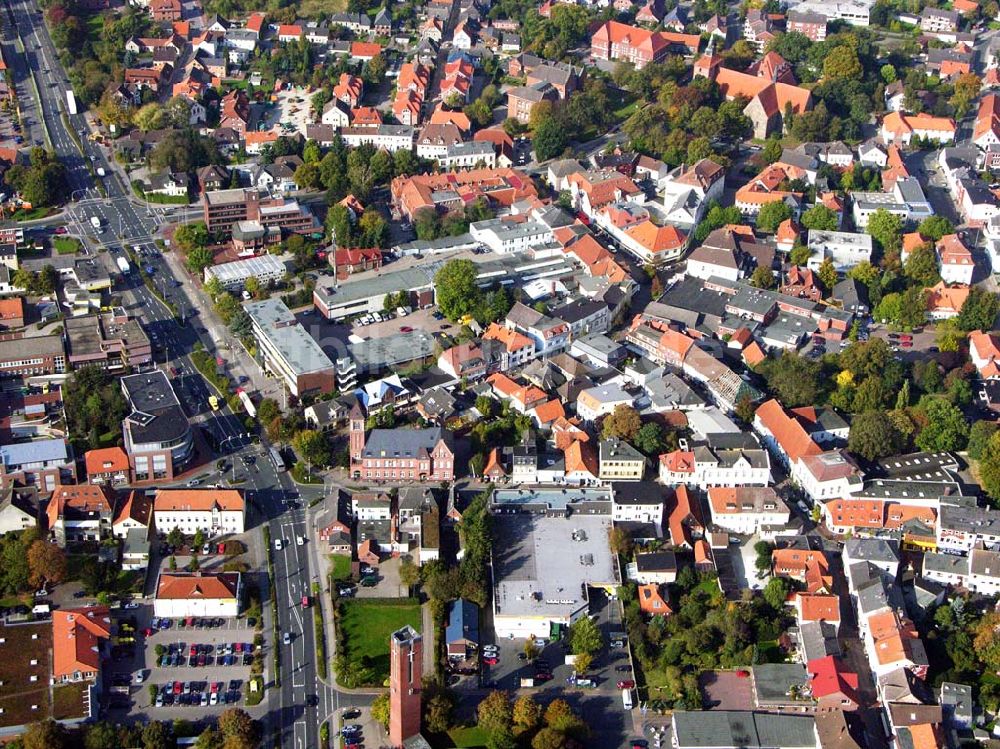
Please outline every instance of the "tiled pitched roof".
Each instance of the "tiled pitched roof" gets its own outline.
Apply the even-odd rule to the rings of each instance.
[[[77,673],[92,673],[99,670],[101,662],[100,641],[111,636],[111,620],[108,606],[58,609],[52,612],[53,642],[52,649],[53,661],[52,672],[56,679],[67,677],[73,678]]]

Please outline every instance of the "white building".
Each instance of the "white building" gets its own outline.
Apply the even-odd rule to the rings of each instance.
[[[933,208],[927,199],[917,178],[908,177],[897,180],[891,192],[855,192],[851,194],[855,225],[860,229],[866,228],[871,215],[881,208],[891,213],[900,216],[905,220],[917,223],[934,214]]]
[[[594,422],[601,417],[613,413],[618,404],[631,406],[635,400],[635,396],[626,391],[619,383],[609,383],[593,387],[579,393],[577,403],[577,415],[586,422]]]
[[[814,455],[805,455],[792,465],[791,475],[815,502],[822,502],[829,499],[849,496],[863,489],[863,475],[858,467],[848,458],[847,454],[839,450],[833,450]]]
[[[612,483],[612,517],[615,522],[634,522],[652,524],[658,527],[662,526],[664,514],[664,497],[663,490],[651,483],[635,483],[622,481]]]
[[[355,148],[370,142],[377,149],[384,149],[391,153],[401,150],[413,150],[416,133],[414,127],[403,125],[383,124],[376,127],[356,127],[342,128],[340,135],[347,146]]]
[[[707,490],[713,523],[724,530],[735,533],[750,535],[759,534],[766,535],[769,528],[773,532],[786,526],[791,516],[789,508],[771,487],[711,487]]]
[[[206,266],[204,273],[204,280],[218,279],[223,288],[228,290],[242,289],[249,278],[255,278],[263,289],[283,279],[288,272],[284,263],[276,257],[268,253],[217,265]]]
[[[178,528],[186,535],[194,535],[199,529],[210,537],[232,534],[242,534],[245,529],[245,503],[241,491],[233,489],[160,489],[154,499],[153,511],[154,523],[159,532],[168,533],[174,528]]]
[[[872,238],[868,234],[834,231],[809,230],[807,244],[811,254],[807,262],[807,267],[816,273],[827,258],[831,260],[838,272],[845,272],[862,262],[870,262],[872,254]]]
[[[447,145],[444,154],[437,157],[438,165],[441,169],[447,170],[481,168],[496,168],[496,153],[495,146],[489,141],[470,141]]]
[[[664,485],[673,486],[683,484],[704,489],[709,487],[766,486],[771,483],[770,462],[768,453],[764,448],[756,449],[735,448],[731,449],[712,448],[708,445],[698,445],[689,450],[679,450],[661,455],[659,461],[659,479]]]
[[[237,572],[209,573],[172,573],[162,572],[159,577],[154,602],[154,615],[158,617],[176,618],[197,617],[237,617],[240,611],[241,575]]]
[[[470,223],[469,232],[473,239],[499,254],[508,254],[525,251],[533,247],[553,241],[554,237],[550,228],[541,222],[532,220],[517,222],[497,218]]]

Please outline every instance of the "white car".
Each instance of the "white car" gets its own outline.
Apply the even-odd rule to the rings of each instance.
[[[141,684],[145,681],[145,676],[144,671],[140,670],[134,673],[134,684]]]
[[[296,542],[298,546],[303,546],[305,542],[305,537],[300,535],[296,537]]]
[[[275,539],[274,544],[275,550],[281,550],[283,547],[283,540],[281,539]]]

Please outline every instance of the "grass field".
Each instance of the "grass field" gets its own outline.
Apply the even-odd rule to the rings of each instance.
[[[346,11],[348,5],[347,0],[304,0],[300,3],[299,10],[299,17],[308,18],[312,18],[322,13],[327,15]]]
[[[334,580],[341,580],[349,578],[351,573],[351,558],[345,555],[333,554],[330,556],[332,568],[331,573]]]
[[[79,251],[81,244],[79,240],[73,237],[57,237],[53,239],[53,246],[57,253],[61,255],[74,254]]]
[[[477,726],[455,728],[448,732],[448,736],[452,741],[452,745],[457,748],[466,748],[485,747],[489,734]]]
[[[349,661],[362,664],[372,671],[375,683],[381,684],[389,676],[389,638],[391,633],[408,624],[419,631],[421,627],[421,615],[419,606],[416,602],[400,605],[395,605],[361,599],[343,601],[341,625],[346,639],[346,655]]]

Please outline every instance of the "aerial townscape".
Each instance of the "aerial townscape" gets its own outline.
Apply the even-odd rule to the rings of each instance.
[[[133,0],[3,0],[0,28],[0,745],[13,749],[948,749],[1000,746],[1000,11],[994,0]]]

